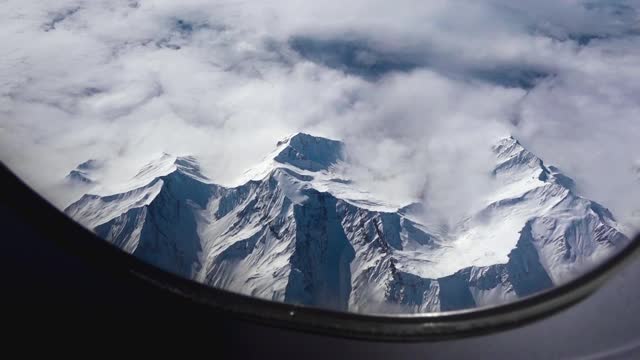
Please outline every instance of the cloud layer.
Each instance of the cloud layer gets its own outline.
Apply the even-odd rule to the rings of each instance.
[[[535,153],[576,179],[582,193],[612,208],[619,218],[628,218],[640,203],[640,188],[635,172],[640,160],[636,137],[640,134],[640,1],[551,1],[464,0],[338,1],[265,0],[258,2],[187,0],[183,1],[85,0],[34,2],[0,0],[0,12],[6,16],[0,27],[0,159],[59,204],[66,200],[52,189],[69,170],[89,158],[110,159],[119,166],[111,175],[125,177],[149,157],[162,151],[200,156],[209,175],[218,182],[229,182],[269,151],[277,140],[297,130],[342,139],[350,145],[354,162],[362,165],[352,175],[366,181],[373,190],[399,202],[424,196],[446,214],[457,214],[474,205],[474,194],[487,184],[486,173],[490,144],[501,136],[513,134]]]

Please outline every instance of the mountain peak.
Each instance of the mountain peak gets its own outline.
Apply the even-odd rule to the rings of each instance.
[[[493,150],[497,157],[498,163],[494,171],[494,175],[503,172],[509,173],[513,171],[528,171],[530,170],[542,172],[541,176],[547,176],[549,171],[542,160],[528,150],[513,136],[509,136],[501,139],[493,146]]]
[[[513,150],[514,148],[518,150],[523,150],[524,148],[521,144],[514,136],[510,135],[502,138],[497,141],[494,146],[494,150],[499,154],[502,150]]]
[[[280,148],[274,160],[279,163],[292,165],[303,170],[314,171],[326,170],[340,161],[344,159],[344,145],[342,142],[321,137],[314,136],[304,133],[297,133],[277,143],[277,146]]]
[[[286,137],[282,140],[278,141],[277,146],[279,146],[293,142],[305,139],[313,139],[317,138],[320,139],[324,139],[326,138],[319,137],[302,132],[298,132],[290,135]]]
[[[79,184],[77,183],[84,184],[90,184],[94,183],[94,180],[85,172],[78,170],[73,170],[69,172],[69,174],[64,178],[69,182],[74,183]]]
[[[86,161],[77,166],[77,170],[81,170],[85,171],[96,170],[102,167],[102,163],[99,161],[95,159],[90,159]]]
[[[205,179],[207,178],[202,174],[201,169],[200,163],[195,157],[191,156],[177,156],[173,162],[176,167],[176,170],[196,178]]]
[[[95,176],[95,172],[101,168],[103,164],[99,161],[94,159],[90,159],[78,165],[75,169],[71,170],[65,178],[67,182],[77,184],[94,184],[96,181]]]
[[[177,156],[164,152],[160,157],[148,163],[134,176],[134,179],[141,181],[150,181],[156,178],[166,176],[176,172],[181,173],[196,179],[203,181],[207,181],[207,178],[202,174],[200,165],[197,159],[192,156]]]

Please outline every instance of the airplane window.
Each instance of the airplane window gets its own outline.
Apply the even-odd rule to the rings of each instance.
[[[272,302],[363,315],[431,315],[505,306],[577,281],[632,246],[640,221],[640,100],[640,34],[638,6],[625,2],[595,1],[543,2],[341,1],[303,2],[188,1],[32,2],[2,1],[0,80],[0,161],[64,214],[114,246],[148,264],[203,285]]]

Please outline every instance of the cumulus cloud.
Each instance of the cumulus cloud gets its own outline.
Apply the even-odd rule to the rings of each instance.
[[[0,26],[0,140],[1,160],[59,204],[69,201],[53,189],[72,167],[90,158],[102,158],[119,165],[109,175],[126,177],[156,153],[194,154],[203,160],[206,172],[217,182],[229,182],[271,150],[277,140],[297,130],[342,139],[350,145],[354,176],[380,195],[398,203],[423,198],[454,219],[477,201],[474,195],[490,185],[486,175],[490,160],[489,147],[498,137],[513,134],[548,163],[558,165],[580,185],[580,191],[608,206],[622,219],[632,214],[640,198],[635,170],[640,157],[635,138],[640,134],[640,22],[638,1],[546,0],[533,2],[497,0],[473,1],[360,0],[311,2],[298,0],[230,1],[63,0],[54,2],[30,2],[7,0],[0,2],[5,19]]]

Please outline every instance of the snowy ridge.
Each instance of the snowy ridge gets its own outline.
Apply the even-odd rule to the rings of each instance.
[[[433,312],[497,304],[540,291],[567,280],[629,241],[619,230],[613,217],[605,208],[575,194],[572,180],[542,162],[512,138],[502,139],[495,145],[496,167],[487,171],[497,184],[495,193],[487,194],[486,206],[453,229],[438,231],[422,223],[424,207],[417,203],[403,208],[380,202],[334,170],[345,165],[345,146],[341,142],[298,133],[278,143],[275,150],[259,165],[247,172],[237,186],[224,187],[214,184],[202,175],[196,158],[165,155],[141,169],[135,177],[122,186],[123,192],[108,196],[86,195],[66,209],[66,213],[120,248],[162,268],[206,284],[253,296],[279,301],[368,313],[391,312]]]

